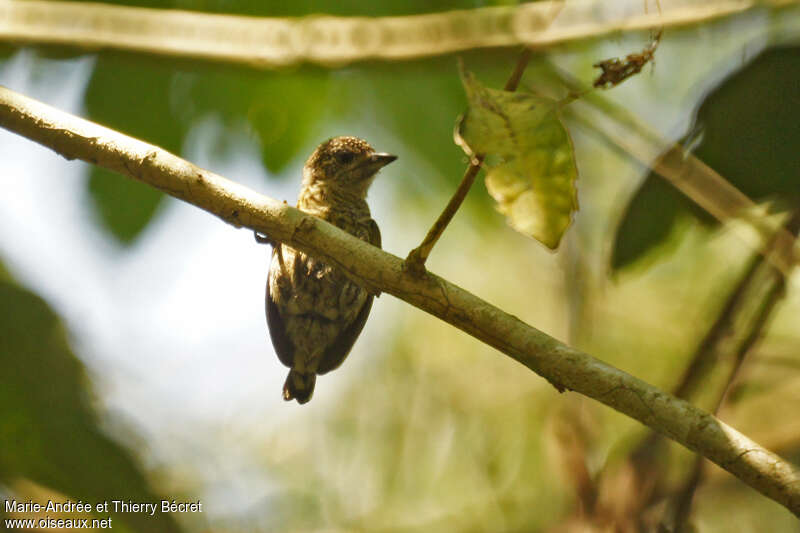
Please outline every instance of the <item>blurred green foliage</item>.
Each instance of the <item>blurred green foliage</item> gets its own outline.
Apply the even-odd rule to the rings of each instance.
[[[447,141],[455,118],[462,108],[457,83],[449,72],[432,66],[442,60],[416,64],[348,68],[344,76],[332,74],[330,70],[308,66],[269,72],[179,62],[176,66],[157,59],[141,59],[131,54],[109,53],[98,58],[86,95],[86,106],[90,119],[180,154],[188,131],[199,120],[210,115],[222,118],[226,124],[247,124],[260,143],[264,165],[270,173],[280,173],[308,149],[308,141],[325,121],[350,119],[354,113],[372,113],[375,123],[422,148],[422,156],[440,170],[439,176],[458,176],[460,158],[447,156],[457,153]],[[473,8],[493,3],[457,1],[435,2],[384,2],[372,5],[366,10],[360,0],[345,2],[326,1],[290,3],[185,1],[181,2],[112,2],[143,7],[158,7],[265,16],[299,16],[311,13],[381,16],[409,14]],[[122,245],[132,243],[154,216],[163,200],[161,193],[127,180],[113,177],[108,170],[92,168],[87,191],[104,226]],[[408,113],[421,99],[429,102],[425,114],[433,112],[435,117]],[[50,47],[43,50],[47,56],[70,55],[68,50]]]
[[[179,153],[184,138],[190,124],[176,120],[170,106],[169,96],[174,74],[172,68],[160,62],[150,61],[137,61],[128,56],[109,55],[99,57],[86,91],[85,100],[88,116],[91,120],[154,144],[174,153]],[[120,176],[103,168],[93,166],[90,170],[88,192],[105,227],[123,243],[132,242],[151,220],[163,199],[164,195],[150,187]]]
[[[20,479],[28,480],[57,491],[75,501],[79,499],[93,504],[113,499],[154,502],[160,499],[150,488],[138,465],[126,447],[112,440],[101,430],[87,395],[87,377],[83,365],[73,354],[68,344],[65,330],[58,317],[43,300],[9,280],[0,281],[0,420],[0,482],[9,485]],[[171,515],[158,513],[152,517],[135,513],[110,513],[114,521],[122,530],[176,532],[180,530]]]
[[[433,174],[407,178],[425,189],[444,190],[459,180],[467,162],[451,139],[455,120],[464,109],[465,100],[452,57],[395,64],[380,63],[350,66],[337,71],[311,66],[275,71],[261,71],[225,66],[182,63],[172,68],[159,61],[139,59],[131,55],[110,53],[99,58],[86,93],[88,118],[179,154],[190,129],[206,116],[219,119],[226,128],[244,125],[261,148],[263,165],[274,176],[281,176],[289,164],[301,162],[315,143],[337,134],[390,134],[417,152],[417,156],[431,167]],[[155,216],[164,194],[100,168],[91,168],[88,186],[89,196],[104,227],[123,244],[131,243]],[[507,76],[515,57],[495,52],[466,54],[468,63],[490,77]],[[239,147],[222,139],[216,155],[234,155]],[[479,221],[489,200],[481,195],[473,195],[480,208],[472,213]],[[349,123],[368,125],[371,131],[352,131]],[[427,102],[424,108],[418,108],[421,101]],[[341,125],[331,130],[331,124]]]
[[[266,468],[281,480],[281,489],[266,505],[278,511],[266,531],[292,527],[319,532],[333,526],[355,531],[540,531],[556,523],[571,503],[554,444],[554,422],[574,405],[568,400],[564,410],[551,408],[558,394],[549,384],[483,346],[453,328],[440,329],[436,320],[420,313],[403,314],[394,328],[415,334],[387,337],[386,357],[372,357],[352,362],[348,388],[323,412],[289,420],[263,441],[261,452]],[[456,229],[453,236],[470,252],[497,253],[509,247],[509,243],[479,244]],[[527,269],[524,259],[508,261],[506,275],[515,276]],[[479,272],[470,276],[479,290],[492,285],[491,280],[479,281]],[[527,291],[535,278],[516,285],[516,291]],[[366,349],[361,356],[374,356]]]
[[[598,490],[643,434],[641,426],[603,407],[568,394],[561,395],[522,367],[436,320],[404,307],[380,322],[374,314],[370,327],[380,338],[363,347],[339,379],[351,381],[334,402],[311,415],[301,411],[268,435],[259,436],[261,421],[247,420],[247,436],[258,442],[248,452],[258,465],[248,475],[276,481],[277,488],[251,507],[216,524],[214,531],[360,530],[367,531],[537,531],[575,526],[586,511],[577,485],[583,474]],[[671,239],[690,212],[704,221],[709,217],[658,178],[650,177],[629,204],[616,238],[613,263],[617,269],[636,261],[659,243],[669,242],[678,251],[670,258],[613,286],[605,278],[605,248],[584,236],[621,210],[613,181],[630,170],[604,145],[592,157],[580,152],[589,142],[575,135],[581,175],[581,196],[585,206],[557,255],[505,228],[481,186],[471,193],[462,216],[435,250],[447,276],[538,327],[647,380],[669,389],[722,299],[738,279],[742,244],[721,232],[711,238],[686,231],[684,240]],[[406,233],[433,220],[463,173],[467,160],[452,141],[454,122],[467,105],[453,56],[406,62],[367,62],[335,68],[306,67],[269,71],[101,52],[84,100],[90,118],[180,154],[192,129],[207,118],[218,119],[227,130],[242,130],[260,147],[262,163],[272,178],[288,177],[317,142],[335,134],[350,133],[402,145],[401,165],[411,160],[384,217]],[[132,443],[117,444],[104,434],[90,405],[85,369],[69,348],[60,320],[41,298],[8,282],[10,275],[0,270],[0,483],[25,478],[73,497],[95,500],[114,495],[149,501],[157,499],[132,455]],[[797,192],[797,103],[797,49],[769,51],[711,92],[697,112],[697,155],[753,198]],[[93,169],[86,189],[102,226],[124,244],[133,242],[159,213],[163,195],[127,179]],[[746,399],[760,408],[737,420],[736,427],[788,454],[798,449],[796,424],[785,420],[786,407],[767,425],[762,414],[777,406],[797,405],[797,379],[776,356],[771,373],[756,365],[756,383]],[[282,3],[245,1],[180,1],[168,5],[184,9],[279,16],[320,12],[349,15],[391,15],[476,7],[484,2],[390,2],[366,5],[363,1]],[[791,531],[792,517],[739,482],[709,480],[697,512],[704,531],[722,531],[747,521],[772,530]],[[500,88],[516,62],[517,49],[464,52],[465,64],[492,88]],[[191,491],[204,495],[200,473],[218,465],[198,461],[181,441],[182,452],[168,468]],[[796,301],[767,344],[763,351],[796,362]],[[227,442],[213,452],[220,460],[239,451],[227,430],[245,415],[237,413],[222,424],[221,436],[205,430],[192,435],[192,445]],[[621,510],[634,488],[620,483],[595,498]],[[674,448],[666,458],[671,482],[681,481],[689,454]],[[124,516],[133,531],[174,531],[170,520],[138,522],[135,514]],[[597,42],[573,44],[583,63],[591,65]],[[222,137],[214,155],[239,155],[235,142]],[[537,84],[535,56],[522,87]],[[69,50],[45,49],[49,57],[68,55]],[[165,7],[158,1],[136,4]],[[628,83],[647,83],[644,75]]]
[[[786,47],[767,50],[724,81],[707,95],[697,110],[695,123],[680,143],[694,148],[694,154],[747,196],[756,201],[783,198],[777,208],[786,209],[786,201],[796,201],[800,196],[800,158],[798,154],[800,137],[800,47]],[[715,224],[714,219],[660,177],[651,172],[629,203],[617,230],[611,264],[614,269],[621,269],[643,257],[652,249],[669,243],[674,231],[684,227],[677,222],[688,217],[705,224]]]

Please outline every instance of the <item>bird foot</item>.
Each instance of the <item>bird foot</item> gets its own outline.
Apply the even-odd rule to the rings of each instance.
[[[420,248],[416,248],[411,251],[403,263],[402,266],[403,271],[409,273],[414,277],[421,278],[426,272],[425,261],[422,257]]]
[[[254,231],[254,237],[257,243],[262,244],[268,244],[274,247],[276,246],[276,245],[275,241],[274,241],[267,236],[259,233],[260,232]]]

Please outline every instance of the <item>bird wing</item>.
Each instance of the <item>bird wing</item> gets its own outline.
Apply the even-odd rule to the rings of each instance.
[[[382,240],[380,230],[374,219],[370,219],[368,224],[369,238],[369,242],[373,245],[382,248]]]
[[[369,235],[368,240],[372,245],[382,248],[382,239],[379,227],[374,219],[369,219],[368,228]],[[381,293],[380,291],[370,291],[372,296],[379,297]]]
[[[326,373],[339,367],[346,358],[363,328],[371,309],[373,298],[372,296],[368,296],[355,319],[350,325],[338,335],[334,343],[323,353],[316,371],[317,374],[321,375]]]
[[[335,342],[324,352],[317,369],[317,374],[324,374],[339,367],[346,358],[363,328],[370,312],[373,301],[373,296],[369,294],[352,324],[347,328],[337,337]],[[368,241],[375,246],[382,248],[382,241],[380,231],[377,224],[373,219],[369,219],[368,226]]]
[[[353,322],[338,335],[334,343],[323,353],[317,369],[317,374],[324,374],[339,367],[348,355],[365,324],[373,303],[373,296],[369,295],[362,306]],[[268,278],[266,290],[266,312],[267,322],[273,346],[281,362],[288,367],[293,367],[294,359],[294,347],[287,336],[285,324],[273,299],[270,294],[270,284]],[[379,228],[376,222],[370,218],[368,226],[368,241],[375,246],[381,247],[381,236]],[[277,248],[273,253],[273,262],[277,252]]]
[[[292,368],[294,359],[294,348],[286,334],[286,327],[275,303],[270,293],[270,281],[268,276],[266,287],[266,317],[272,343],[280,361],[286,366]],[[272,255],[272,260],[274,261],[277,251],[277,246]]]

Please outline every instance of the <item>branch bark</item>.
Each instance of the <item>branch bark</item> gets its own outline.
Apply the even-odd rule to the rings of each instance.
[[[162,149],[60,111],[0,86],[0,126],[47,146],[68,159],[82,159],[146,183],[205,210],[236,227],[246,227],[339,267],[358,283],[393,295],[449,323],[516,360],[557,386],[589,396],[635,419],[711,460],[760,492],[800,516],[800,473],[792,465],[709,414],[589,355],[568,346],[480,299],[467,291],[431,273],[417,277],[404,273],[402,259],[370,245],[323,221],[196,166]]]
[[[657,12],[646,13],[642,0],[616,0],[611,8],[606,0],[549,0],[510,6],[495,6],[466,10],[403,16],[377,17],[340,17],[324,15],[305,17],[249,17],[178,10],[145,8],[98,3],[39,0],[14,1],[0,0],[0,38],[2,42],[75,46],[92,50],[100,48],[132,51],[172,57],[193,58],[242,64],[257,68],[274,68],[308,61],[325,65],[367,60],[395,60],[439,55],[477,48],[521,45],[544,46],[559,42],[656,27],[696,24],[762,7],[773,9],[795,4],[798,0],[707,0],[703,2],[668,2]]]

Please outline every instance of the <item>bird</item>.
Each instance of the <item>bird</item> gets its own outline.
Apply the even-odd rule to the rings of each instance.
[[[290,369],[283,387],[283,400],[306,404],[311,398],[315,387],[316,377],[338,368],[348,355],[364,326],[372,306],[374,294],[347,278],[342,271],[324,262],[283,244],[274,244],[271,258],[266,290],[266,317],[272,343],[279,360]],[[304,165],[302,183],[296,207],[306,213],[316,216],[377,247],[381,248],[381,235],[378,225],[372,218],[366,199],[368,190],[379,170],[396,159],[395,155],[377,152],[364,140],[350,136],[340,136],[329,139],[318,146]]]

